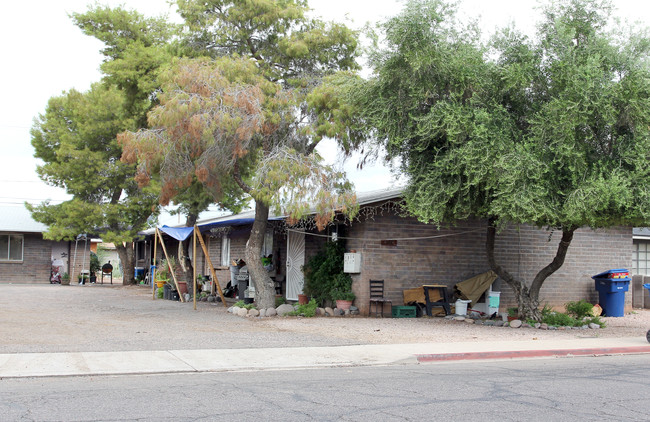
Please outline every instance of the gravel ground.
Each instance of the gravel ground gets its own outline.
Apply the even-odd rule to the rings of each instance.
[[[161,300],[152,300],[149,288],[137,286],[105,285],[92,285],[80,286],[0,284],[0,353],[104,351],[194,349],[216,349],[406,343],[433,342],[460,342],[568,339],[579,337],[643,337],[650,327],[650,310],[637,310],[620,318],[604,318],[607,328],[594,330],[546,331],[527,328],[516,329],[475,325],[441,318],[399,318],[333,317],[301,318],[295,317],[275,318],[242,318],[230,315],[222,304],[199,302],[195,311],[192,304]]]

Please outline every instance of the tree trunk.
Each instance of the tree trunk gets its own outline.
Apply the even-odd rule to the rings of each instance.
[[[275,290],[273,282],[265,268],[263,266],[261,258],[262,249],[269,215],[269,207],[257,200],[255,202],[255,218],[249,239],[248,239],[245,252],[246,262],[251,280],[255,289],[255,298],[259,309],[271,308],[275,306]]]
[[[196,283],[196,280],[194,280],[193,273],[194,272],[192,260],[190,259],[189,248],[193,237],[189,237],[182,242],[181,255],[179,260],[183,271],[183,275],[185,280],[187,284],[189,294],[192,296],[195,288],[194,283]],[[186,227],[193,227],[196,223],[198,216],[197,214],[189,213],[186,219]]]
[[[136,282],[134,274],[135,263],[135,259],[134,246],[133,242],[119,243],[119,241],[116,245],[117,252],[123,267],[123,284],[128,285],[135,284]]]
[[[490,268],[513,289],[518,302],[518,309],[520,317],[537,321],[541,321],[541,311],[539,308],[539,292],[545,280],[563,265],[568,249],[572,240],[575,229],[563,229],[562,233],[562,237],[555,256],[552,262],[540,270],[535,277],[530,288],[522,281],[514,278],[509,272],[496,263],[496,259],[494,255],[494,246],[496,235],[496,219],[492,218],[488,221],[486,248]]]

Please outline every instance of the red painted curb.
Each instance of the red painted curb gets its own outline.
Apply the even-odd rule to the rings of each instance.
[[[546,357],[577,356],[600,355],[623,354],[637,354],[650,353],[650,346],[633,346],[629,347],[612,347],[594,348],[572,349],[531,350],[511,351],[466,352],[417,355],[416,356],[418,362],[447,361],[462,360],[504,359],[521,358]]]

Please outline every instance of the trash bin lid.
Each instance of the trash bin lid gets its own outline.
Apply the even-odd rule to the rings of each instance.
[[[649,290],[650,290],[650,283],[645,283],[647,284],[643,284],[643,287]]]
[[[617,279],[621,279],[628,278],[629,276],[629,271],[626,269],[613,269],[606,271],[593,276],[592,275],[592,279],[602,278]]]

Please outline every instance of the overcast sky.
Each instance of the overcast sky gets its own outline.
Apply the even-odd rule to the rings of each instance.
[[[85,11],[92,2],[84,0],[25,0],[7,2],[0,17],[0,37],[3,47],[3,63],[0,69],[0,79],[3,84],[3,94],[0,103],[0,142],[3,148],[0,154],[0,205],[21,204],[25,201],[36,202],[48,199],[58,202],[66,197],[64,192],[41,183],[35,173],[36,163],[30,141],[29,130],[35,117],[44,112],[48,99],[72,88],[84,91],[101,78],[98,68],[102,59],[99,51],[102,46],[100,42],[84,35],[70,21],[68,13]],[[479,17],[484,31],[490,33],[496,27],[513,22],[521,29],[531,33],[536,17],[534,0],[464,0],[462,8],[464,16]],[[359,27],[368,21],[375,22],[397,14],[403,3],[395,0],[311,0],[310,4],[316,14],[328,20],[342,21],[347,18],[350,26]],[[345,166],[358,191],[365,191],[389,186],[395,183],[386,169],[379,165],[358,172],[354,171],[356,162],[352,161]],[[115,6],[123,4],[148,16],[173,13],[165,0],[142,0],[114,1],[100,1],[100,3]],[[648,24],[650,7],[645,1],[617,0],[615,4],[619,9],[618,16]],[[321,150],[332,160],[336,158],[331,144]]]

